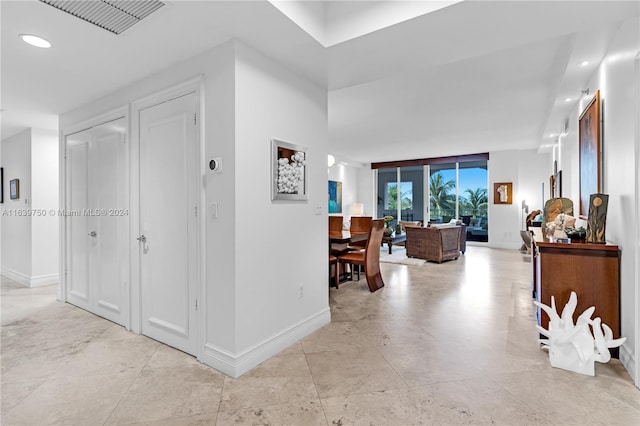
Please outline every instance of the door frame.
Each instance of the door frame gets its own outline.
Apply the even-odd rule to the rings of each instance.
[[[130,237],[129,241],[131,289],[130,297],[132,322],[131,330],[139,335],[142,331],[142,312],[140,256],[139,243],[136,239],[140,234],[140,114],[142,110],[192,93],[195,94],[197,115],[196,138],[197,147],[196,151],[199,177],[198,186],[196,232],[198,239],[196,243],[196,297],[198,304],[196,315],[196,357],[201,358],[205,332],[205,314],[206,310],[205,301],[206,264],[205,240],[202,236],[205,228],[204,221],[204,197],[203,178],[205,172],[204,161],[204,122],[203,118],[204,104],[204,87],[202,75],[136,100],[132,102],[131,121],[130,168]]]
[[[59,211],[67,208],[67,160],[66,155],[67,137],[76,133],[116,120],[123,118],[127,124],[126,139],[130,150],[131,132],[129,106],[124,105],[67,127],[59,130],[59,186],[60,190],[59,203]],[[59,228],[60,232],[59,255],[59,283],[57,291],[57,300],[66,303],[68,286],[68,237],[67,216],[59,214]],[[130,297],[125,297],[130,294],[131,280],[127,279],[124,283],[123,294],[125,295],[123,299],[124,327],[130,329],[131,320]],[[129,151],[125,149],[125,171],[129,170],[130,158]],[[130,277],[130,264],[124,264],[122,277]],[[128,223],[124,234],[130,238],[131,230]],[[126,175],[125,180],[130,186],[130,175]]]

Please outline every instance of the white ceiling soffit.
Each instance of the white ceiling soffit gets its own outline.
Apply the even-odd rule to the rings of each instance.
[[[38,0],[44,3],[65,12],[117,35],[125,31],[163,6],[165,4],[158,0],[84,0],[80,1],[46,0]]]
[[[325,47],[333,46],[391,26],[441,9],[463,1],[463,0],[429,1],[406,1],[402,0],[386,1],[304,1],[268,0],[276,8]]]

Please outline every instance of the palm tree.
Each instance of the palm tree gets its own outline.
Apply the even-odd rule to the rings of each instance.
[[[481,214],[487,210],[488,197],[487,196],[487,188],[477,188],[474,190],[468,188],[465,192],[466,196],[461,196],[460,198],[461,210],[465,210],[465,213],[471,213],[472,215],[476,215]]]
[[[450,180],[445,182],[441,173],[439,172],[430,176],[430,198],[431,210],[438,212],[437,215],[441,215],[443,211],[449,210],[446,213],[450,215],[452,210],[455,210],[455,195],[453,191],[455,190],[455,180]]]

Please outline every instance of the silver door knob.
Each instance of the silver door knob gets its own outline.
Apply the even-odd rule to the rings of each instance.
[[[146,237],[145,235],[141,235],[141,236],[137,238],[137,240],[143,243],[146,243]]]
[[[97,232],[95,231],[91,231],[88,235],[92,237],[97,237]]]

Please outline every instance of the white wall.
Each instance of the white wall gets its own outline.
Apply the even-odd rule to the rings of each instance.
[[[342,213],[338,214],[343,216],[345,221],[349,220],[351,215],[351,207],[353,203],[363,203],[359,191],[359,167],[358,167],[337,163],[333,166],[328,168],[328,180],[330,180],[342,182]],[[364,215],[372,215],[373,212],[369,205],[364,204]]]
[[[327,182],[327,118],[326,91],[309,83],[240,42],[231,41],[162,71],[88,105],[62,115],[59,122],[61,130],[200,75],[204,81],[202,133],[204,163],[215,157],[222,157],[222,172],[217,174],[204,169],[202,179],[203,274],[199,308],[200,321],[198,357],[201,361],[233,376],[239,375],[330,321],[328,305],[328,275],[326,234]],[[270,138],[276,138],[308,147],[309,202],[271,202],[270,179]],[[218,218],[213,217],[212,203],[217,203]],[[316,203],[323,207],[320,215],[315,214]]]
[[[606,230],[606,240],[618,245],[621,251],[620,288],[621,312],[621,334],[628,338],[621,350],[621,360],[634,379],[636,386],[640,384],[638,365],[638,345],[640,338],[638,312],[640,304],[637,260],[638,256],[638,234],[637,197],[640,179],[636,161],[639,154],[638,115],[638,66],[636,56],[640,50],[640,22],[637,18],[626,21],[619,30],[605,58],[587,85],[592,96],[599,89],[602,105],[603,181],[601,191],[609,195]],[[561,152],[563,165],[570,165],[572,179],[568,196],[577,204],[579,200],[578,118],[590,98],[585,96],[570,116],[570,131],[562,145]]]
[[[489,217],[489,246],[497,248],[517,249],[521,246],[522,242],[519,232],[523,227],[523,215],[521,207],[521,200],[526,200],[530,211],[543,208],[542,191],[542,183],[546,181],[544,193],[548,194],[548,180],[551,173],[549,169],[549,154],[538,154],[536,150],[515,150],[511,151],[491,151],[488,169],[489,189],[488,187]],[[509,205],[499,204],[494,204],[493,189],[495,182],[513,182],[513,203]]]
[[[37,215],[32,218],[32,283],[52,284],[58,282],[59,240],[59,227],[57,214],[51,214],[51,210],[57,211],[59,204],[59,196],[58,173],[59,169],[58,152],[58,132],[54,130],[32,129],[31,151],[32,201],[32,209],[39,211],[46,211],[47,215]]]
[[[27,202],[31,200],[31,128],[1,141],[2,159],[2,166],[4,170],[4,203],[2,207],[3,212],[1,220],[2,234],[1,248],[2,254],[1,260],[2,274],[24,285],[29,285],[32,274],[32,268],[31,241],[32,237],[31,216],[16,216],[18,212],[25,211],[31,207]],[[15,178],[19,179],[20,198],[16,200],[10,200],[9,182]]]
[[[237,265],[236,276],[237,338],[238,352],[243,353],[259,343],[269,341],[295,325],[306,322],[321,315],[327,323],[330,318],[328,310],[327,219],[327,97],[326,90],[312,84],[243,44],[238,44],[236,62],[236,241]],[[308,202],[271,201],[271,138],[307,147]],[[313,208],[317,204],[321,204],[323,214],[316,215]]]

